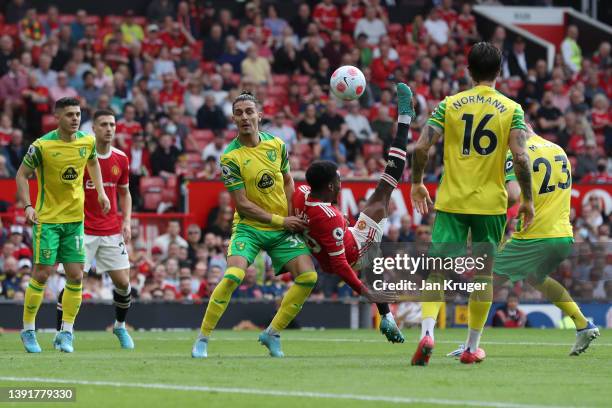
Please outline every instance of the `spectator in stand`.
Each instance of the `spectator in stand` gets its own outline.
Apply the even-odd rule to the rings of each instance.
[[[359,140],[364,141],[368,141],[372,139],[374,135],[369,121],[367,117],[360,112],[360,107],[358,101],[351,101],[348,105],[349,110],[347,114],[344,118],[347,128],[353,131]]]
[[[207,233],[213,233],[217,236],[221,237],[224,239],[228,239],[231,237],[232,229],[232,223],[234,215],[234,210],[230,207],[223,207],[218,213],[217,218],[213,221],[212,225],[207,225],[206,229]]]
[[[446,21],[440,17],[440,13],[437,8],[433,8],[424,23],[424,26],[432,41],[440,46],[443,46],[447,44],[449,39],[450,29]]]
[[[580,179],[581,183],[590,184],[612,184],[612,177],[608,169],[608,160],[602,157],[597,160],[597,168],[595,172],[589,173]]]
[[[584,144],[584,152],[578,155],[578,165],[575,171],[576,172],[575,176],[578,181],[580,181],[582,177],[590,173],[597,172],[597,168],[598,150],[595,140],[586,140]]]
[[[477,42],[480,37],[477,31],[476,23],[476,19],[472,13],[472,5],[466,2],[462,5],[461,12],[457,17],[457,26],[456,24],[457,36],[458,38],[463,39],[469,43]]]
[[[330,136],[321,139],[320,146],[321,150],[320,157],[321,160],[326,160],[334,162],[340,165],[344,164],[346,160],[346,148],[341,140],[342,136],[340,130],[336,130],[331,132]]]
[[[517,36],[514,40],[512,50],[506,55],[503,67],[503,78],[518,77],[524,81],[526,80],[529,68],[525,51],[525,42],[521,36]]]
[[[15,176],[16,172],[13,168],[9,167],[9,165],[7,157],[3,154],[1,154],[0,157],[0,178],[11,178]]]
[[[609,132],[612,125],[612,113],[610,110],[610,104],[608,99],[604,93],[598,93],[593,98],[591,115],[592,127],[596,135],[603,136],[607,132]]]
[[[220,212],[222,212],[229,207],[231,210],[231,197],[229,193],[225,190],[224,190],[219,193],[218,198],[218,204],[216,207],[212,208],[207,216],[207,221],[205,227],[212,226],[212,225],[218,217]]]
[[[276,40],[280,39],[284,30],[288,25],[287,21],[284,19],[279,17],[277,9],[274,4],[271,3],[266,6],[266,13],[267,17],[265,18],[263,23],[265,28],[267,28],[270,32],[272,37]]]
[[[223,36],[221,25],[216,23],[211,27],[210,34],[204,40],[203,59],[207,61],[215,61],[223,54],[225,46]]]
[[[65,71],[60,71],[57,76],[57,85],[53,86],[49,89],[49,93],[52,101],[55,101],[62,98],[67,97],[72,97],[74,98],[78,96],[78,92],[72,87],[68,83],[68,77]]]
[[[346,130],[342,139],[342,143],[346,149],[346,161],[349,167],[353,167],[354,163],[357,158],[361,153],[362,145],[361,141],[358,139],[356,135],[351,129]]]
[[[400,222],[399,234],[398,241],[401,242],[414,242],[415,239],[415,235],[412,229],[412,217],[408,214],[406,214],[401,217]]]
[[[578,29],[575,25],[570,25],[567,30],[567,35],[561,45],[561,51],[564,64],[572,73],[576,73],[580,71],[582,64],[582,51],[577,42],[579,34]]]
[[[27,148],[24,142],[23,137],[23,132],[19,129],[14,129],[11,136],[11,140],[10,144],[6,147],[6,151],[9,161],[9,165],[14,169],[18,169],[27,151]]]
[[[92,107],[96,106],[99,98],[102,92],[95,84],[95,77],[93,71],[86,71],[83,75],[83,84],[82,88],[78,90],[79,95],[86,101],[87,106]]]
[[[168,134],[162,134],[159,139],[159,144],[151,156],[152,176],[171,177],[174,173],[176,162],[180,153],[176,146],[174,145],[173,137]]]
[[[205,97],[205,93],[201,81],[198,77],[192,77],[186,90],[183,96],[183,105],[185,108],[185,113],[192,117],[196,117],[198,110],[204,105]]]
[[[382,42],[378,48],[380,55],[380,57],[374,59],[370,67],[371,69],[371,81],[377,86],[382,89],[386,87],[387,80],[391,75],[398,65],[397,62],[392,60],[390,56],[390,44]]]
[[[272,121],[263,127],[265,131],[275,136],[280,138],[285,143],[288,154],[293,150],[294,145],[297,141],[297,137],[295,129],[293,127],[286,124],[286,116],[284,111],[278,111],[274,116]]]
[[[144,32],[141,26],[135,22],[134,17],[134,11],[130,9],[125,12],[125,18],[121,24],[120,27],[122,34],[122,39],[125,44],[129,46],[129,45],[140,44],[144,39]]]
[[[163,21],[165,17],[170,16],[170,17],[175,15],[175,12],[173,2],[169,0],[152,0],[147,7],[146,14],[149,21],[160,23]]]
[[[28,87],[28,76],[17,58],[10,60],[9,66],[9,70],[0,80],[0,101],[4,101],[4,109],[10,112],[13,108],[17,108],[23,105],[22,98],[22,91]]]
[[[341,29],[340,16],[337,6],[333,4],[333,0],[324,0],[316,5],[313,11],[313,19],[319,30],[331,34],[332,31]]]
[[[20,280],[20,276],[18,274],[18,261],[13,257],[9,257],[4,261],[3,270],[4,274],[4,278],[1,282],[1,288],[5,298],[9,299],[13,299],[16,292],[21,290]]]
[[[557,134],[564,125],[564,116],[560,109],[553,105],[553,95],[551,91],[546,91],[543,96],[541,106],[537,112],[538,124],[540,132],[545,133]]]
[[[290,25],[293,29],[296,35],[301,39],[307,36],[307,29],[312,20],[311,15],[310,7],[305,1],[299,5],[297,15],[290,21]]]
[[[236,38],[232,35],[228,35],[225,39],[225,48],[223,53],[216,60],[217,64],[222,65],[228,63],[232,66],[233,72],[237,73],[241,73],[241,65],[246,56],[244,53],[237,48]]]
[[[31,8],[27,10],[25,17],[19,22],[19,37],[22,44],[26,50],[30,50],[34,47],[39,47],[43,45],[47,38],[45,34],[44,29],[39,19],[35,8]]]
[[[259,299],[263,298],[263,294],[262,289],[257,283],[257,270],[252,265],[247,268],[244,279],[242,283],[236,290],[234,293],[234,297],[238,298],[249,299]]]
[[[9,70],[9,66],[11,59],[16,58],[14,43],[13,39],[8,35],[2,35],[0,38],[0,76],[5,75]]]
[[[51,102],[48,88],[39,83],[38,76],[34,73],[30,73],[28,80],[28,87],[22,91],[23,99],[23,104],[25,109],[26,127],[26,132],[30,138],[38,138],[42,131],[42,117],[51,111]]]
[[[373,46],[377,45],[381,37],[387,34],[387,29],[382,19],[376,16],[377,12],[375,8],[371,5],[367,5],[365,12],[365,17],[358,20],[353,34],[354,38],[358,38],[361,33],[367,35],[367,43]]]
[[[323,55],[319,41],[319,37],[314,35],[307,36],[307,40],[302,49],[299,55],[299,58],[301,62],[301,70],[303,74],[311,76],[314,75],[318,67],[320,59],[324,56]]]
[[[517,295],[513,293],[509,294],[505,305],[498,308],[494,315],[492,325],[494,327],[517,328],[526,327],[527,323],[527,317],[525,313],[518,308],[519,303],[519,299]]]
[[[197,260],[197,250],[201,244],[202,236],[200,227],[196,224],[190,224],[187,229],[188,256],[191,261],[192,265],[196,266]]]
[[[225,150],[226,146],[224,132],[221,130],[215,130],[215,135],[212,141],[206,145],[202,152],[201,156],[202,160],[206,160],[210,157],[214,157],[216,165],[219,165],[221,156]]]
[[[249,77],[259,84],[262,84],[273,85],[270,62],[265,58],[258,55],[258,47],[254,44],[248,49],[246,58],[241,63],[241,73]]]
[[[220,74],[214,74],[210,76],[210,88],[206,92],[207,96],[208,94],[213,95],[215,101],[215,105],[222,106],[228,97],[228,91],[223,90],[223,80]]]
[[[298,52],[294,43],[291,38],[285,38],[282,43],[282,45],[274,52],[274,61],[272,65],[272,71],[276,74],[285,74],[290,75],[296,73],[299,69],[300,65],[299,61]]]
[[[176,244],[182,248],[188,248],[189,246],[187,242],[180,235],[181,228],[179,220],[170,220],[168,224],[166,233],[157,237],[154,241],[154,246],[160,249],[164,257],[168,255],[170,244]]]
[[[303,118],[297,125],[297,131],[298,141],[305,141],[311,143],[317,143],[322,135],[322,124],[317,114],[315,104],[308,104],[306,107]]]
[[[228,122],[221,108],[215,104],[215,99],[213,95],[207,94],[205,97],[205,102],[197,112],[196,116],[198,129],[206,129],[217,130],[224,129],[227,125]]]
[[[342,42],[342,34],[340,30],[336,30],[331,33],[331,37],[329,42],[325,46],[322,51],[323,56],[328,59],[330,66],[334,69],[340,66],[341,62],[343,56],[349,52],[348,46]]]

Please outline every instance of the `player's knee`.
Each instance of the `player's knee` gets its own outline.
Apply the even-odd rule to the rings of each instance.
[[[32,277],[33,279],[42,284],[45,284],[50,276],[52,272],[52,266],[39,264],[36,264],[33,270]]]
[[[234,266],[231,266],[226,269],[224,276],[224,279],[228,279],[235,282],[238,286],[242,282],[245,276],[245,270]]]
[[[121,290],[125,290],[128,289],[129,285],[129,277],[127,273],[118,276],[114,276],[113,283],[115,287]]]
[[[299,284],[303,284],[310,285],[314,286],[316,284],[318,276],[316,272],[314,271],[310,271],[301,274],[295,278],[295,282]]]

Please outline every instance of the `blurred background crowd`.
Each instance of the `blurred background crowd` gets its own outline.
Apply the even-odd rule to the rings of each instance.
[[[242,90],[251,90],[260,100],[264,114],[263,129],[285,140],[294,177],[301,178],[310,161],[320,158],[338,162],[344,179],[377,180],[385,165],[384,157],[395,130],[396,108],[394,90],[395,82],[407,82],[415,92],[417,118],[411,125],[411,140],[415,142],[432,109],[446,96],[470,88],[465,51],[476,41],[490,40],[504,52],[504,65],[497,89],[522,104],[527,120],[540,135],[562,146],[569,154],[574,182],[610,184],[612,136],[610,100],[612,96],[612,59],[610,42],[602,42],[591,56],[575,52],[585,40],[576,27],[571,25],[550,69],[545,59],[527,59],[524,38],[508,39],[505,28],[497,27],[488,39],[480,36],[470,2],[438,0],[404,24],[390,22],[386,2],[378,0],[308,1],[298,4],[290,15],[281,14],[275,2],[233,3],[219,10],[197,0],[182,1],[152,0],[143,15],[107,16],[90,15],[83,9],[68,15],[51,4],[44,9],[33,9],[26,0],[10,0],[0,18],[0,177],[13,178],[31,141],[56,127],[52,113],[53,102],[63,96],[78,96],[82,102],[82,130],[90,130],[94,110],[110,107],[117,115],[116,147],[127,153],[131,167],[130,185],[136,211],[181,208],[181,182],[191,179],[219,180],[219,156],[237,131],[231,119],[231,101]],[[233,212],[228,194],[223,193],[204,226],[168,222],[167,231],[152,244],[144,242],[136,219],[130,253],[132,260],[132,286],[138,299],[195,300],[207,297],[223,274]],[[610,242],[610,219],[601,200],[594,196],[572,220],[576,239],[592,249],[563,264],[559,278],[576,280],[570,286],[579,297],[612,299],[612,285],[601,282],[612,277],[609,260],[590,247]],[[2,205],[9,216],[0,232],[0,296],[11,299],[21,299],[31,268],[31,230],[21,222],[20,203]],[[274,276],[267,256],[262,253],[234,296],[248,298],[279,297],[291,282]],[[368,82],[364,97],[346,104],[329,97],[329,77],[336,67],[347,64],[361,67]],[[384,242],[428,242],[435,214],[415,223],[409,214],[401,216],[392,207]],[[313,298],[353,296],[350,290],[333,276],[323,275]],[[111,285],[106,277],[88,277],[83,295],[87,299],[112,299]],[[442,169],[442,145],[433,146],[425,181],[438,182]],[[163,188],[172,190],[168,204],[160,194],[150,202],[143,199],[142,186],[159,179]],[[46,297],[53,300],[61,286],[62,276],[57,275],[48,283]],[[407,169],[403,180],[411,180]]]

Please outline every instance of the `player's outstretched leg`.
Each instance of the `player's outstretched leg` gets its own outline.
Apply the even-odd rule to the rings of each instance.
[[[379,328],[382,334],[386,337],[389,342],[394,343],[403,343],[405,339],[399,328],[396,323],[394,318],[387,303],[377,303],[376,305],[379,313],[381,317],[380,326]]]
[[[131,288],[128,281],[127,287],[120,287],[116,285],[113,291],[113,295],[115,308],[115,315],[116,317],[113,330],[113,334],[118,338],[121,348],[126,349],[134,349],[134,343],[126,328],[125,322],[127,313],[131,304]]]
[[[592,323],[587,320],[569,293],[559,282],[552,278],[548,277],[542,282],[538,282],[533,279],[529,279],[528,283],[538,290],[551,302],[572,319],[576,327],[576,341],[570,352],[570,356],[576,356],[582,353],[589,347],[590,343],[600,335],[599,329]]]
[[[266,330],[261,333],[258,340],[262,345],[266,346],[271,357],[284,357],[281,347],[280,338],[280,332],[287,327],[292,320],[296,317],[317,282],[317,274],[314,270],[310,270],[299,268],[306,271],[300,274],[294,279],[294,283],[285,294],[278,310],[272,321]],[[309,257],[302,255],[291,262],[295,262],[294,267],[300,264],[300,258],[304,258],[302,264],[308,265],[308,269],[313,268]],[[287,265],[289,270],[293,269]]]
[[[61,331],[63,316],[62,302],[64,290],[63,288],[59,293],[56,308],[56,333],[53,340],[53,346],[56,350],[60,350],[58,339],[59,332]]]
[[[207,348],[209,337],[226,309],[233,292],[240,284],[244,278],[245,274],[245,270],[235,266],[229,266],[226,271],[223,278],[216,287],[211,295],[202,323],[200,332],[192,348],[192,358],[203,358],[207,357]]]

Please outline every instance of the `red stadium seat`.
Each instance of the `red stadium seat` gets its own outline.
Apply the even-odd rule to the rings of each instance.
[[[144,27],[146,24],[147,26],[147,18],[144,16],[134,16],[134,21],[135,23]]]
[[[301,86],[307,86],[310,79],[310,76],[306,75],[295,75],[293,79]]]
[[[174,176],[170,177],[169,176],[166,180],[166,187],[169,189],[176,189],[178,185],[178,177]]]
[[[365,144],[363,147],[363,155],[365,158],[369,158],[371,156],[382,156],[383,150],[383,146],[379,144]]]
[[[42,130],[44,134],[45,134],[53,130],[57,127],[57,122],[54,115],[47,114],[42,116]]]
[[[160,203],[163,201],[161,192],[150,192],[143,195],[143,206],[144,210],[149,211],[156,211]]]
[[[139,190],[141,195],[143,196],[147,193],[155,192],[160,193],[165,186],[165,180],[161,177],[156,177],[153,176],[149,177],[141,177],[140,182]]]
[[[124,18],[122,16],[118,15],[108,15],[104,17],[103,21],[103,25],[106,26],[112,26],[113,23],[117,22],[121,23],[122,22]]]
[[[272,74],[273,82],[275,87],[279,86],[284,87],[286,88],[290,81],[290,79],[288,75],[280,74],[274,74],[273,76]]]
[[[235,129],[227,129],[225,133],[225,140],[228,142],[234,139],[237,135],[237,130]]]
[[[192,130],[191,135],[196,141],[201,141],[206,143],[206,144],[210,142],[214,138],[214,134],[211,130],[207,129],[196,129]]]
[[[69,24],[73,23],[76,19],[76,16],[73,14],[62,14],[59,19],[62,24]]]
[[[163,190],[162,189],[161,197],[163,202],[167,203],[171,203],[174,206],[176,206],[178,202],[178,193],[176,188],[172,189],[171,188],[167,188]]]
[[[85,20],[86,24],[91,25],[95,25],[99,26],[101,22],[101,20],[100,16],[94,15],[88,15]]]

